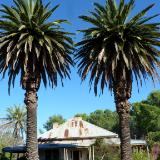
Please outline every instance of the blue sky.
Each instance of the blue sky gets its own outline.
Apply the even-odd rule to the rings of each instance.
[[[66,118],[69,118],[73,116],[77,113],[89,113],[94,111],[97,109],[108,109],[115,110],[114,100],[111,94],[107,88],[103,95],[95,97],[92,91],[89,94],[89,89],[88,82],[86,81],[82,83],[77,73],[77,69],[72,67],[71,80],[65,79],[63,88],[60,83],[58,87],[54,89],[49,88],[45,89],[42,85],[38,93],[39,100],[38,101],[39,106],[38,107],[38,128],[42,128],[42,125],[45,123],[49,116],[56,114],[60,114]],[[103,4],[106,0],[52,0],[51,7],[57,4],[61,4],[60,8],[57,10],[52,18],[55,19],[66,19],[70,21],[73,25],[64,25],[65,30],[76,33],[76,35],[72,38],[76,41],[79,41],[81,39],[81,35],[75,30],[87,28],[89,25],[81,21],[78,17],[79,15],[86,14],[93,9],[93,3],[96,2]],[[11,94],[12,95],[8,96],[8,88],[7,79],[1,80],[0,83],[0,117],[4,117],[6,113],[5,111],[7,107],[17,104],[23,105],[24,94],[25,92],[20,88],[18,76],[15,87],[15,88],[11,90]],[[135,83],[133,83],[133,88],[132,97],[130,100],[131,104],[133,102],[140,101],[146,98],[149,93],[153,90],[160,89],[160,85],[157,83],[154,88],[153,84],[149,81],[141,88],[139,94]],[[148,5],[152,3],[156,3],[155,7],[150,11],[148,15],[160,12],[160,5],[159,0],[136,0],[136,6],[133,12],[133,15]],[[10,0],[1,0],[0,3],[7,4],[11,5],[12,1]],[[160,16],[154,20],[156,21],[160,21]],[[44,1],[47,2],[47,0]]]

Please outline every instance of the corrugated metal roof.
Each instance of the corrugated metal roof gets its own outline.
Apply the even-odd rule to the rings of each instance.
[[[109,139],[105,139],[105,143],[113,145],[120,145],[120,139],[118,138],[111,138]],[[148,144],[147,143],[145,140],[137,140],[131,139],[131,144],[132,146],[136,145],[134,146],[143,145],[143,146]]]
[[[93,138],[104,137],[102,138],[109,137],[118,137],[118,135],[105,129],[99,127],[87,122],[83,120],[79,117],[75,117],[71,119],[70,119],[63,124],[59,125],[59,127],[56,123],[56,126],[52,129],[39,136],[39,139],[76,139],[83,138],[81,139],[89,138]]]
[[[56,148],[56,149],[59,148],[86,148],[94,144],[95,143],[95,139],[91,139],[93,140],[84,140],[70,141],[64,140],[66,141],[56,141],[53,143],[39,144],[38,146],[39,150],[53,149]],[[3,152],[18,153],[25,153],[26,151],[26,146],[24,145],[20,145],[22,146],[7,147],[3,148]],[[118,138],[111,138],[107,139],[108,138],[104,139],[104,142],[109,145],[113,145],[118,146],[120,145],[120,139]],[[134,146],[140,146],[138,145],[146,146],[147,144],[145,140],[133,140],[132,138],[131,143],[131,145]]]

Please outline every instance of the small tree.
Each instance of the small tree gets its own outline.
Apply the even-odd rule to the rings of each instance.
[[[156,106],[160,108],[160,90],[156,90],[156,91],[151,92],[147,98],[146,102],[150,104],[151,105],[152,105]]]
[[[6,117],[2,118],[0,118],[3,122],[3,124],[0,124],[0,131],[1,135],[8,135],[12,136],[12,140],[14,138],[17,143],[20,140],[24,140],[24,137],[26,133],[26,122],[27,114],[25,106],[21,106],[15,105],[15,106],[7,108],[6,113],[7,111]],[[7,133],[12,133],[10,134]]]
[[[53,123],[56,123],[61,124],[65,122],[65,119],[60,115],[54,115],[50,117],[49,117],[48,121],[43,125],[43,129],[44,127],[47,131],[53,128]]]

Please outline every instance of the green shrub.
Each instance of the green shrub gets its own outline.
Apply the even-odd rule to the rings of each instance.
[[[146,152],[141,150],[142,151],[138,151],[138,150],[134,152],[133,155],[133,160],[148,160],[148,156]]]
[[[160,144],[160,131],[155,131],[157,132],[149,132],[147,136],[147,140],[151,150],[151,148],[152,148],[154,144]]]
[[[10,159],[5,156],[3,154],[0,158],[0,160],[8,160]]]
[[[94,145],[96,155],[95,153],[95,160],[103,160],[101,159],[106,160],[120,160],[120,156],[119,149],[116,147],[109,145],[108,145],[105,143],[104,143],[103,139],[97,139]]]

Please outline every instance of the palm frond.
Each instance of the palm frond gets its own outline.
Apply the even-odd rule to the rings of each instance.
[[[7,117],[0,119],[4,121],[2,122],[4,123],[0,124],[0,129],[1,135],[8,133],[10,133],[14,136],[13,137],[17,139],[17,138],[21,138],[25,135],[23,135],[25,130],[26,130],[26,113],[27,115],[25,108],[26,107],[15,106],[13,107],[6,108],[8,109],[6,110],[7,114],[6,116]],[[20,134],[23,133],[22,135]]]
[[[84,39],[76,44],[79,47],[76,54],[75,58],[78,64],[78,71],[83,81],[86,79],[87,75],[90,75],[90,86],[94,85],[94,91],[97,96],[99,85],[101,90],[103,93],[104,87],[108,84],[109,89],[113,89],[114,81],[119,81],[121,76],[128,86],[128,79],[132,80],[134,76],[138,85],[138,83],[147,80],[149,76],[154,82],[155,77],[159,78],[158,73],[160,51],[156,48],[160,46],[160,23],[152,23],[149,21],[158,16],[160,15],[158,14],[148,17],[145,16],[146,14],[154,5],[150,5],[134,16],[128,20],[130,14],[134,7],[134,0],[131,0],[127,3],[123,0],[118,4],[113,0],[106,0],[105,6],[95,3],[94,11],[90,12],[92,16],[79,16],[82,20],[92,25],[92,27],[80,31],[84,34]]]
[[[12,83],[14,85],[15,78],[20,72],[21,76],[21,82],[23,81],[23,77],[29,72],[30,74],[34,74],[36,78],[40,77],[43,81],[47,87],[48,80],[52,87],[54,87],[57,85],[58,77],[62,80],[64,78],[69,78],[70,70],[70,65],[74,64],[72,60],[71,55],[73,51],[73,42],[70,33],[64,31],[61,27],[61,23],[68,23],[68,21],[61,19],[50,22],[49,19],[51,15],[55,12],[59,5],[49,9],[50,3],[44,5],[41,0],[14,0],[14,5],[10,7],[3,5],[0,11],[2,14],[0,22],[0,30],[2,31],[0,35],[0,70],[5,77],[5,72],[8,72],[9,78],[8,82],[9,86],[9,90]]]

